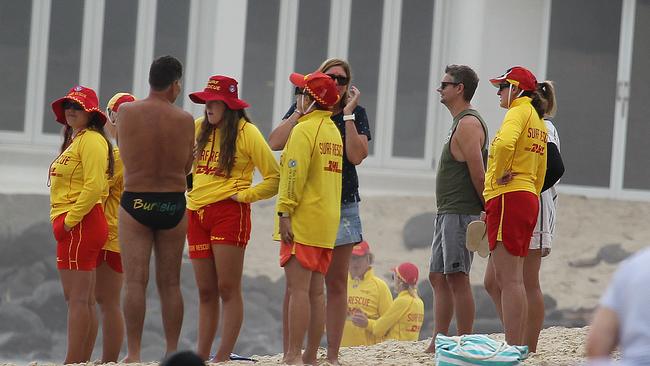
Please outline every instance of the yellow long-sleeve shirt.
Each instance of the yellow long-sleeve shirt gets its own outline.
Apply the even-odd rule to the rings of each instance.
[[[276,211],[289,213],[295,241],[307,245],[333,249],[339,225],[342,178],[342,164],[343,148],[341,136],[331,117],[331,111],[316,110],[300,118],[298,123],[292,130],[280,160],[280,184],[276,207]],[[274,239],[280,241],[278,217],[276,217]]]
[[[53,220],[58,216],[64,213],[68,213],[63,223],[70,227],[76,226],[89,211],[98,203],[102,203],[103,199],[107,193],[108,146],[105,139],[98,132],[86,129],[81,131],[75,136],[70,145],[51,165],[49,173],[51,185],[50,190],[50,198],[51,202],[50,219]]]
[[[220,148],[221,132],[219,128],[214,129],[205,146],[194,165],[193,174],[193,188],[188,195],[187,207],[191,210],[197,210],[203,206],[223,200],[237,193],[239,201],[249,203],[269,198],[277,194],[279,179],[279,167],[274,155],[260,131],[254,124],[248,122],[242,118],[239,122],[239,130],[236,142],[235,161],[229,178],[218,167],[218,160]],[[256,167],[263,177],[263,181],[252,187],[253,173]],[[204,117],[195,120],[195,136],[199,135]]]
[[[483,194],[485,201],[508,192],[519,191],[526,191],[539,195],[543,186],[546,168],[546,153],[547,131],[545,123],[538,115],[531,103],[531,97],[519,97],[512,102],[502,124],[490,146],[485,181],[485,188]],[[515,174],[511,181],[502,185],[497,183],[497,179],[503,177],[508,171]]]
[[[420,331],[424,318],[424,306],[423,302],[415,292],[415,297],[405,290],[400,292],[387,312],[383,316],[376,320],[368,319],[368,325],[366,329],[372,333],[375,337],[382,337],[385,339],[389,339],[405,341],[414,341],[418,340]]]
[[[114,165],[114,172],[112,177],[108,181],[108,194],[104,201],[104,211],[108,225],[108,240],[102,249],[119,253],[120,253],[120,246],[118,238],[118,212],[121,196],[124,188],[123,181],[123,166],[118,147],[113,147]]]
[[[383,341],[383,338],[374,336],[371,332],[366,329],[355,326],[352,322],[349,317],[355,311],[363,311],[369,319],[377,320],[386,313],[393,303],[392,295],[388,286],[381,278],[375,276],[374,272],[371,267],[361,279],[354,279],[348,275],[347,295],[348,293],[348,319],[346,320],[341,343],[343,347],[351,346],[372,345]]]

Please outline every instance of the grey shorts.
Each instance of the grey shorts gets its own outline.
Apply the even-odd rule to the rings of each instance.
[[[362,242],[362,227],[359,212],[359,202],[350,202],[352,203],[341,204],[340,222],[336,240],[335,247],[347,244]]]
[[[463,272],[469,274],[473,257],[473,253],[466,249],[466,231],[468,224],[472,221],[479,219],[479,215],[445,214],[437,214],[434,225],[434,231],[430,262],[430,272],[442,273],[447,274],[459,272]]]

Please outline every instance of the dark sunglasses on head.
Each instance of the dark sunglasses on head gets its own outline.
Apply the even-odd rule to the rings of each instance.
[[[503,83],[498,85],[498,90],[500,91],[509,87],[511,85],[508,83]]]
[[[460,82],[441,82],[440,85],[440,89],[444,89],[449,85],[453,85],[455,86],[461,84]]]
[[[64,110],[69,109],[77,110],[79,111],[83,111],[84,109],[81,105],[75,102],[67,100],[65,100],[62,105]]]
[[[338,75],[332,74],[327,74],[327,76],[328,76],[332,79],[339,85],[347,85],[349,81],[349,78],[345,76]]]

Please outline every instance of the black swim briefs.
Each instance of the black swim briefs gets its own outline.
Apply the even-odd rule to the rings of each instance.
[[[182,219],[185,213],[186,207],[185,192],[132,192],[124,191],[121,198],[120,204],[132,217],[140,223],[154,230],[169,229],[174,228]]]

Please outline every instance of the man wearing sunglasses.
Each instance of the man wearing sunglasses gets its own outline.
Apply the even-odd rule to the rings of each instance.
[[[436,191],[437,209],[431,255],[429,279],[434,291],[434,327],[433,338],[426,352],[435,352],[435,335],[439,333],[447,335],[452,318],[455,313],[458,335],[472,333],[475,307],[469,280],[469,274],[472,261],[472,253],[468,251],[465,245],[465,237],[467,226],[471,221],[478,220],[484,208],[482,194],[484,187],[485,165],[487,158],[488,132],[487,127],[481,116],[471,105],[471,101],[478,84],[478,77],[470,67],[463,65],[450,65],[445,68],[445,73],[437,90],[440,96],[440,102],[447,107],[453,119],[453,123],[445,140],[438,166],[436,178]]]

